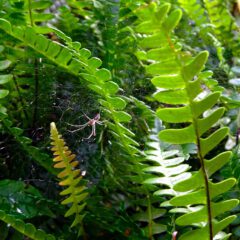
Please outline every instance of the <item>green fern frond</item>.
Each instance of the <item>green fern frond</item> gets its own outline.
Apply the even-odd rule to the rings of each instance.
[[[56,239],[53,235],[45,233],[44,231],[40,229],[36,229],[35,226],[29,223],[26,223],[19,219],[16,219],[15,217],[8,214],[1,210],[0,211],[0,220],[1,220],[8,224],[21,233],[26,236],[34,240],[54,240]]]
[[[233,149],[233,154],[230,160],[230,170],[235,178],[237,179],[237,184],[239,188],[240,186],[240,147],[238,144],[234,150]]]
[[[60,203],[66,205],[70,204],[71,206],[69,210],[65,214],[65,218],[75,214],[74,220],[71,226],[72,227],[79,225],[82,228],[82,221],[84,217],[83,211],[85,207],[86,203],[86,198],[89,194],[85,191],[87,186],[81,182],[82,178],[81,174],[80,169],[76,169],[78,162],[75,158],[76,157],[69,149],[65,144],[64,140],[62,138],[59,134],[55,125],[55,123],[51,123],[51,137],[52,141],[51,143],[54,156],[53,160],[55,163],[54,167],[58,169],[64,169],[58,174],[58,178],[62,181],[58,182],[60,186],[66,187],[66,189],[61,192],[60,195],[68,197]],[[81,233],[83,229],[80,229],[79,233]]]
[[[180,194],[173,189],[175,184],[180,181],[189,177],[190,173],[185,172],[191,167],[187,164],[183,163],[185,159],[178,149],[171,149],[167,150],[167,146],[164,147],[163,143],[159,140],[158,133],[161,127],[160,122],[156,120],[155,123],[155,128],[153,128],[149,137],[149,141],[147,143],[147,150],[145,151],[146,157],[144,162],[146,166],[143,170],[150,174],[147,179],[142,183],[145,185],[161,185],[161,190],[159,190],[157,186],[152,192],[154,197],[158,197],[158,199],[163,196],[176,196]],[[159,227],[153,228],[153,234],[158,234],[160,230],[163,232],[167,230],[167,226],[161,224],[161,217],[165,217],[166,209],[163,209],[171,204],[167,201],[161,203],[162,208],[157,208],[151,209],[148,213],[148,217],[149,225],[159,225]]]
[[[4,71],[8,69],[11,64],[11,61],[4,59],[6,60],[0,60],[0,86],[4,85],[8,83],[12,80],[12,76],[11,74],[7,74],[1,73]],[[7,110],[6,109],[4,106],[5,105],[4,100],[5,97],[9,94],[9,90],[0,88],[0,113],[6,113]],[[0,45],[0,55],[4,49],[4,47]]]
[[[134,135],[120,126],[119,123],[126,123],[131,120],[131,116],[123,111],[126,106],[126,101],[121,97],[116,94],[119,90],[119,86],[111,80],[111,75],[109,71],[103,68],[99,69],[102,63],[100,59],[91,56],[91,52],[85,48],[81,48],[81,44],[78,42],[71,42],[71,39],[68,39],[68,46],[64,46],[58,43],[52,41],[43,36],[36,33],[33,28],[29,27],[26,28],[22,27],[12,27],[10,23],[4,19],[0,19],[0,28],[7,32],[10,35],[18,39],[28,46],[29,46],[53,62],[58,66],[63,68],[68,72],[86,81],[88,88],[95,92],[100,96],[99,101],[106,110],[106,114],[114,121],[116,136],[121,139],[126,151],[133,152],[137,152],[137,150],[129,144],[129,137],[126,135]]]
[[[191,1],[185,0],[178,0],[178,1],[180,5],[184,10],[186,12],[190,19],[194,21],[199,30],[199,34],[200,36],[203,40],[206,45],[211,45],[216,48],[217,54],[220,61],[220,64],[223,64],[224,60],[223,53],[223,48],[221,43],[215,35],[214,27],[213,26],[208,18],[207,12],[199,1],[195,0],[189,0]]]
[[[163,189],[155,191],[153,195],[162,196],[166,195],[171,196],[175,196],[179,194],[174,190],[174,186],[175,186],[177,182],[181,181],[188,178],[191,174],[187,172],[190,168],[190,166],[184,163],[185,159],[178,149],[166,150],[161,150],[164,149],[159,139],[158,134],[157,128],[153,129],[149,140],[147,143],[148,149],[149,150],[145,151],[146,156],[146,160],[148,163],[148,167],[145,168],[144,171],[152,173],[152,177],[144,181],[144,184],[160,184],[168,187]],[[153,176],[157,173],[158,177]],[[162,205],[168,204],[167,202]]]
[[[170,4],[157,5],[156,3],[151,3],[145,9],[141,8],[139,11],[140,24],[136,26],[135,31],[140,34],[139,45],[142,49],[136,54],[144,62],[147,74],[154,76],[151,82],[157,87],[157,91],[154,95],[155,99],[167,107],[157,109],[157,116],[163,121],[174,125],[174,129],[167,129],[160,131],[159,136],[161,140],[173,144],[185,144],[190,143],[196,145],[198,160],[201,166],[198,172],[193,172],[185,179],[181,179],[181,174],[176,176],[177,181],[172,186],[174,191],[182,192],[181,195],[175,196],[170,200],[170,204],[178,207],[182,206],[186,207],[185,214],[176,220],[177,225],[186,226],[192,225],[200,228],[183,234],[179,239],[184,240],[194,240],[198,239],[205,240],[212,240],[223,229],[235,219],[235,216],[230,216],[220,221],[215,220],[218,216],[238,205],[238,200],[234,199],[215,203],[215,197],[227,191],[235,184],[236,180],[232,178],[227,179],[219,183],[213,183],[210,178],[217,171],[228,162],[232,152],[224,152],[211,159],[208,159],[208,153],[216,147],[228,134],[228,128],[224,127],[214,131],[212,127],[222,116],[224,112],[224,108],[215,108],[212,114],[206,117],[203,113],[215,106],[220,96],[220,92],[206,93],[202,87],[201,77],[198,77],[202,70],[208,58],[208,52],[204,51],[193,57],[181,51],[181,45],[177,44],[172,33],[181,18],[182,12],[178,9],[170,12]],[[160,178],[153,183],[164,184],[163,180]]]
[[[54,14],[43,12],[52,5],[52,1],[46,0],[35,1],[31,0],[25,0],[24,3],[24,8],[26,12],[26,19],[28,24],[32,26],[37,25],[40,23],[46,22],[52,19]]]
[[[204,0],[204,3],[208,13],[209,18],[214,27],[215,34],[222,43],[223,44],[227,46],[231,49],[234,56],[238,56],[239,54],[239,45],[240,47],[239,40],[238,27],[227,7],[226,2],[227,1],[217,0]]]
[[[81,82],[85,82],[87,87],[92,91],[95,92],[102,109],[104,110],[104,115],[108,120],[107,125],[110,129],[112,135],[123,153],[128,155],[127,162],[126,164],[136,164],[136,155],[141,155],[141,151],[138,148],[139,144],[134,139],[134,135],[124,124],[129,123],[133,117],[125,111],[127,103],[125,99],[117,94],[120,86],[111,80],[111,74],[106,68],[100,68],[102,61],[95,57],[91,57],[91,53],[88,49],[82,48],[80,42],[74,42],[60,31],[56,29],[55,30],[62,38],[66,40],[67,45],[66,46],[50,40],[44,36],[36,33],[33,27],[17,27],[10,25],[12,24],[4,19],[0,19],[0,28],[13,37],[21,41],[25,45],[30,47],[54,63],[59,67],[79,78]],[[117,175],[119,182],[129,169],[124,164],[124,171],[116,174]],[[119,168],[115,167],[114,170],[119,171]]]
[[[41,0],[37,1],[33,0],[20,0],[18,1],[8,1],[8,4],[4,4],[4,2],[2,7],[5,11],[4,13],[4,17],[9,20],[14,22],[14,24],[21,25],[29,25],[33,26],[36,25],[36,26],[41,24],[44,25],[46,21],[48,21],[53,18],[53,14],[44,11],[52,5],[52,1],[48,0]]]
[[[55,170],[51,165],[52,160],[48,154],[43,152],[38,148],[34,146],[31,145],[32,141],[31,139],[25,136],[23,136],[23,131],[21,128],[15,127],[13,126],[13,122],[9,119],[7,115],[5,114],[0,113],[0,121],[3,125],[3,126],[14,138],[22,147],[25,152],[35,161],[41,166],[43,167],[49,172],[55,175],[59,172]]]
[[[199,26],[203,28],[205,27],[205,29],[210,22],[207,18],[206,13],[204,9],[201,5],[197,0],[189,0],[191,1],[183,0],[178,0],[178,2],[183,9],[184,9],[191,19],[195,22],[197,26]]]

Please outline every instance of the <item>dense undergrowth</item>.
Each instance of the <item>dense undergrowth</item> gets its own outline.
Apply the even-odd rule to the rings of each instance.
[[[45,240],[62,239],[122,239],[211,240],[240,239],[239,189],[240,169],[239,165],[240,105],[239,91],[240,81],[240,37],[239,32],[240,2],[223,0],[81,0],[0,0],[0,221],[0,239],[20,240],[27,239]]]

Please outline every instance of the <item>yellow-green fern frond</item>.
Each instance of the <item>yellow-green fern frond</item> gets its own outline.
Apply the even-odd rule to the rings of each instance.
[[[85,200],[88,194],[85,190],[86,190],[85,185],[81,183],[82,178],[80,169],[76,169],[78,162],[75,157],[76,157],[69,149],[66,145],[62,137],[58,132],[55,123],[51,123],[51,137],[52,141],[51,144],[53,146],[51,150],[53,151],[54,157],[53,161],[55,162],[54,167],[60,169],[64,169],[58,174],[58,178],[62,181],[58,182],[60,186],[67,187],[59,194],[63,196],[67,196],[67,198],[60,203],[65,205],[68,204],[70,205],[70,209],[66,212],[65,217],[68,217],[75,214],[75,218],[71,226],[72,227],[79,225],[82,226],[82,220],[84,216],[83,211],[86,204]]]

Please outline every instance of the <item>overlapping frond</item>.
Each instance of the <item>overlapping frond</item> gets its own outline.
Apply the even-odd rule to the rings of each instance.
[[[152,230],[153,235],[161,233],[167,231],[167,226],[162,224],[162,219],[166,214],[166,209],[163,208],[170,205],[168,201],[164,201],[162,197],[170,196],[174,197],[181,193],[179,193],[173,189],[175,184],[181,180],[189,177],[190,173],[186,172],[190,167],[189,165],[184,163],[185,158],[178,149],[169,149],[159,140],[158,133],[161,128],[160,122],[156,120],[155,123],[155,128],[152,129],[148,142],[146,144],[148,149],[145,151],[146,157],[144,161],[146,167],[142,170],[150,174],[143,183],[145,185],[150,185],[154,186],[151,192],[155,198],[155,203],[161,199],[161,208],[154,208],[144,214],[142,212],[142,220],[144,215],[148,221],[149,225],[155,226]]]

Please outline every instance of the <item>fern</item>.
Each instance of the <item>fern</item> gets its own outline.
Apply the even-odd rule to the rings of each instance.
[[[27,23],[32,26],[37,25],[40,23],[42,23],[51,20],[53,17],[53,15],[49,13],[45,13],[44,10],[48,8],[52,5],[52,2],[48,0],[32,1],[34,0],[25,0],[25,5],[24,5],[26,13],[27,13],[26,16]]]
[[[3,126],[15,139],[22,147],[33,159],[35,161],[39,164],[45,168],[51,173],[56,174],[56,171],[52,168],[51,167],[51,160],[49,156],[45,153],[42,152],[37,148],[33,146],[30,146],[32,140],[24,136],[22,136],[23,132],[24,131],[20,128],[14,127],[12,126],[13,124],[7,114],[7,110],[5,107],[6,103],[4,98],[8,95],[9,91],[10,90],[2,89],[0,91],[0,120]],[[13,75],[11,74],[4,74],[0,75],[0,84],[4,84],[8,83],[13,80]],[[4,71],[10,66],[11,62],[11,61],[7,60],[4,60],[0,61],[0,71]],[[3,51],[3,46],[2,49]]]
[[[8,224],[21,233],[30,238],[34,240],[55,240],[56,238],[52,235],[46,233],[42,230],[38,229],[35,228],[35,226],[29,223],[25,223],[21,220],[20,219],[16,219],[15,217],[8,214],[1,210],[0,211],[0,220],[1,220]]]
[[[233,18],[228,10],[226,5],[226,1],[218,0],[204,0],[204,3],[208,13],[209,18],[214,27],[214,30],[216,35],[222,43],[229,47],[230,47],[234,56],[238,56],[239,52],[239,35],[237,32],[238,27]]]
[[[174,149],[164,150],[163,144],[159,139],[157,134],[158,134],[157,128],[152,130],[152,134],[150,136],[150,140],[146,143],[149,149],[145,152],[147,156],[145,161],[154,166],[150,166],[144,169],[145,171],[150,172],[154,174],[160,174],[160,177],[152,177],[144,181],[144,184],[160,184],[165,185],[169,188],[165,189],[154,191],[154,195],[164,196],[165,195],[172,196],[176,196],[177,192],[173,188],[175,184],[185,178],[188,178],[190,174],[185,172],[190,168],[188,164],[183,163],[185,159],[178,149]],[[168,204],[167,202],[164,204]]]
[[[227,191],[235,184],[236,180],[232,178],[227,179],[219,183],[213,183],[210,178],[217,171],[228,162],[232,152],[224,152],[209,160],[207,155],[228,135],[228,128],[224,127],[214,131],[211,127],[217,122],[224,112],[224,108],[215,108],[212,114],[206,117],[202,116],[205,111],[211,109],[218,101],[220,94],[219,92],[210,93],[206,96],[202,95],[204,91],[201,87],[201,80],[198,76],[206,63],[208,56],[206,51],[201,52],[195,57],[190,56],[181,51],[181,45],[174,43],[172,32],[180,21],[182,13],[179,9],[170,12],[170,4],[164,4],[159,6],[155,3],[151,3],[143,9],[139,9],[139,18],[141,22],[134,30],[142,34],[139,45],[143,50],[137,54],[141,59],[145,61],[147,73],[154,76],[151,81],[158,89],[154,96],[156,100],[163,104],[167,104],[167,107],[157,109],[157,116],[164,121],[171,124],[178,124],[179,128],[168,129],[160,131],[159,136],[162,141],[168,142],[174,144],[181,144],[192,143],[196,145],[197,149],[197,158],[201,166],[198,172],[191,172],[192,176],[180,182],[173,184],[173,190],[183,193],[179,196],[174,197],[170,200],[170,204],[174,206],[185,206],[184,215],[176,219],[176,223],[181,226],[198,226],[199,228],[185,233],[178,239],[185,240],[197,239],[206,240],[211,240],[222,234],[221,231],[223,229],[235,219],[235,216],[229,216],[222,220],[218,221],[216,217],[238,205],[238,200],[234,199],[220,202],[214,202],[217,196]],[[161,177],[158,182],[161,183]]]
[[[57,171],[53,168],[51,166],[51,159],[49,155],[43,152],[38,148],[30,145],[33,142],[30,138],[23,136],[23,131],[22,129],[17,127],[13,127],[13,122],[8,118],[6,114],[4,114],[0,113],[0,120],[4,128],[8,129],[7,130],[15,139],[22,147],[25,152],[30,156],[31,156],[33,160],[43,167],[49,172],[55,175],[57,174]]]
[[[204,28],[206,28],[209,23],[208,18],[207,20],[206,14],[204,9],[201,5],[197,0],[189,0],[191,1],[183,0],[178,0],[179,3],[182,8],[186,11],[190,18],[194,20],[197,26]],[[208,28],[206,31],[209,30]]]
[[[152,173],[143,183],[145,185],[152,185],[161,184],[163,189],[159,190],[156,186],[153,191],[153,195],[159,202],[160,198],[162,202],[161,204],[162,208],[150,210],[150,215],[151,217],[149,223],[150,224],[157,227],[153,227],[153,235],[158,234],[167,230],[167,226],[160,223],[163,222],[163,218],[166,217],[166,211],[163,207],[169,206],[170,205],[168,201],[163,202],[162,196],[177,196],[179,193],[174,190],[173,188],[176,183],[189,176],[189,173],[185,172],[190,168],[188,164],[183,164],[185,159],[182,155],[178,149],[167,149],[168,146],[164,146],[159,139],[158,136],[159,129],[161,128],[160,122],[156,120],[155,123],[155,128],[152,129],[149,139],[146,144],[147,148],[145,152],[146,156],[145,163],[148,166],[144,168],[144,172]]]
[[[237,180],[238,189],[240,186],[240,168],[239,164],[240,160],[240,147],[238,144],[233,151],[233,154],[230,161],[229,168],[230,166],[230,171],[232,174]]]
[[[115,82],[111,81],[111,74],[106,68],[99,69],[102,60],[94,57],[89,58],[91,54],[89,50],[82,48],[80,42],[72,42],[70,38],[65,36],[63,33],[56,29],[56,32],[67,42],[67,47],[48,39],[42,35],[35,33],[34,29],[30,27],[25,28],[23,27],[12,27],[10,23],[4,19],[0,19],[0,28],[7,32],[10,35],[18,39],[26,45],[30,47],[66,71],[80,78],[81,81],[87,83],[87,87],[93,92],[97,93],[98,100],[101,105],[105,115],[109,120],[107,124],[112,134],[121,150],[129,156],[123,160],[126,164],[122,162],[121,164],[122,168],[113,168],[119,173],[115,176],[119,176],[118,181],[121,181],[123,175],[126,175],[126,171],[131,171],[132,168],[125,168],[127,164],[132,165],[137,164],[136,156],[141,153],[137,147],[139,144],[133,139],[134,135],[130,130],[123,125],[123,124],[131,121],[131,116],[127,113],[124,110],[127,104],[123,97],[117,95],[119,87]]]
[[[85,184],[81,183],[82,177],[79,169],[75,169],[79,162],[75,159],[75,155],[71,153],[71,152],[66,145],[64,141],[58,133],[56,128],[55,123],[51,123],[51,129],[52,149],[54,156],[53,160],[55,163],[54,167],[58,169],[64,169],[58,174],[58,178],[61,179],[58,185],[68,187],[59,194],[63,196],[69,196],[60,203],[64,205],[71,204],[70,209],[66,212],[65,217],[68,217],[75,214],[75,218],[71,226],[72,228],[78,225],[82,226],[81,227],[79,231],[79,234],[83,232],[82,225],[82,221],[84,216],[82,213],[84,208],[86,204],[85,200],[88,194],[85,190],[86,190]]]
[[[20,0],[18,1],[8,1],[8,3],[4,3],[4,1],[0,2],[3,3],[2,9],[5,9],[5,13],[4,17],[18,25],[30,25],[34,26],[35,25],[37,26],[53,18],[53,14],[44,12],[45,10],[51,6],[52,2],[48,0],[32,1],[34,0]]]
[[[117,181],[121,183],[126,182],[134,182],[137,187],[144,179],[142,175],[140,160],[141,158],[137,142],[133,139],[134,135],[130,130],[123,125],[123,123],[129,123],[132,117],[124,111],[126,104],[124,98],[117,95],[119,88],[119,86],[111,80],[111,75],[109,71],[105,69],[99,69],[102,60],[94,57],[90,58],[90,51],[81,47],[80,43],[76,42],[72,42],[72,40],[57,29],[54,31],[68,44],[65,46],[49,40],[42,35],[35,34],[34,28],[28,27],[12,27],[8,21],[2,19],[0,25],[1,28],[14,38],[16,38],[57,65],[73,75],[80,77],[81,81],[85,82],[90,90],[96,92],[105,115],[109,119],[107,124],[113,136],[116,140],[117,147],[117,151],[120,152],[121,163],[119,167],[118,161],[110,159],[115,168],[111,167],[114,171],[114,175]],[[138,194],[148,195],[146,189],[139,189],[135,187],[131,189],[129,186],[129,191],[135,195]],[[121,188],[123,185],[119,185]]]
[[[221,66],[224,62],[223,52],[223,48],[221,43],[215,35],[214,29],[210,22],[208,18],[207,13],[203,6],[196,0],[186,1],[188,0],[178,0],[178,1],[180,5],[185,11],[189,17],[189,18],[195,22],[196,26],[199,30],[199,34],[202,39],[203,39],[205,44],[207,45],[211,45],[216,48],[217,54],[220,61]]]
[[[4,106],[4,98],[9,94],[9,90],[5,89],[0,89],[0,113],[6,113],[7,110],[6,109]],[[10,74],[5,74],[1,73],[0,78],[0,85],[4,85],[8,83],[12,80],[12,75]],[[0,72],[4,71],[11,65],[11,61],[7,60],[1,60],[0,63]],[[0,52],[1,54],[4,49],[4,47],[2,46],[0,46]]]
[[[81,26],[80,26],[78,18],[77,19],[71,11],[71,10],[66,7],[62,7],[60,10],[58,25],[60,30],[64,32],[65,34],[70,35],[72,36],[74,31],[75,30],[80,29]]]

